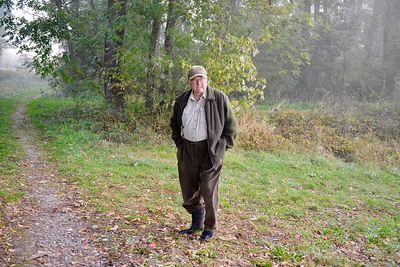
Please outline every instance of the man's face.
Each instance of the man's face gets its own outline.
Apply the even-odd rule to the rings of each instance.
[[[204,93],[207,87],[208,80],[207,77],[199,76],[198,76],[194,78],[190,80],[189,79],[189,84],[192,90],[193,90],[193,94],[196,96],[202,96]]]

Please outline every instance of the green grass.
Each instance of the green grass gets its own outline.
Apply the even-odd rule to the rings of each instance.
[[[8,160],[8,156],[9,157],[16,153],[16,148],[15,139],[12,132],[12,121],[11,116],[16,108],[16,101],[8,99],[0,98],[0,162],[4,162]]]
[[[12,127],[12,114],[15,112],[18,101],[13,99],[0,98],[0,199],[8,203],[16,201],[23,196],[22,190],[21,179],[15,176],[19,155],[19,148]]]
[[[281,262],[292,265],[360,265],[364,263],[374,265],[387,265],[399,263],[400,231],[400,176],[398,170],[373,168],[315,156],[285,153],[269,153],[236,149],[227,153],[220,186],[220,238],[203,246],[174,234],[176,229],[185,225],[189,218],[181,206],[181,197],[177,178],[175,148],[166,134],[159,142],[151,142],[139,137],[131,143],[114,143],[105,141],[101,132],[92,130],[99,123],[79,114],[83,112],[84,106],[77,107],[71,100],[39,99],[30,103],[28,110],[33,122],[40,130],[50,156],[60,165],[60,170],[71,182],[76,183],[89,202],[99,211],[111,216],[126,219],[120,226],[127,233],[125,241],[133,244],[131,252],[135,257],[147,262],[157,260],[166,263],[174,262],[174,253],[181,254],[179,263],[216,264],[241,263],[249,265],[266,266]],[[144,235],[148,243],[133,242],[132,235]],[[160,233],[154,229],[165,229]],[[160,245],[162,252],[156,251]]]
[[[262,111],[270,111],[277,108],[284,109],[291,109],[301,111],[309,110],[313,110],[319,107],[319,105],[315,104],[298,102],[294,103],[285,102],[285,101],[280,102],[272,101],[265,101],[264,103],[260,103],[256,108]]]

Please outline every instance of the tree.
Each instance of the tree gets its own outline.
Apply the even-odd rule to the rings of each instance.
[[[3,36],[5,33],[4,28],[2,24],[0,24],[0,57],[2,53],[2,51],[5,45],[5,41],[3,37]],[[7,16],[7,10],[5,6],[0,5],[0,15],[1,17],[6,16]]]
[[[383,94],[392,97],[395,87],[395,83],[396,77],[400,76],[399,68],[400,52],[399,45],[400,47],[400,36],[399,32],[400,28],[400,23],[398,17],[400,13],[400,5],[399,1],[393,0],[386,0],[383,4],[383,54],[382,58],[383,74]]]
[[[153,112],[162,111],[168,108],[177,94],[186,88],[186,71],[191,64],[204,64],[208,69],[214,85],[239,100],[233,102],[242,103],[253,103],[255,97],[260,95],[262,84],[256,81],[256,70],[252,61],[257,49],[250,36],[236,36],[231,33],[236,30],[225,23],[227,2],[223,1],[217,3],[206,1],[189,1],[171,0],[169,1],[152,1],[146,5],[142,3],[135,5],[131,8],[133,20],[143,16],[150,19],[146,23],[140,24],[141,34],[137,33],[134,27],[129,27],[128,36],[135,36],[136,40],[128,40],[127,59],[128,72],[136,72],[136,86],[141,88],[135,92],[145,98],[148,111]]]
[[[104,49],[104,94],[106,99],[112,106],[117,113],[121,112],[124,107],[124,96],[126,92],[123,81],[121,78],[122,70],[122,57],[125,34],[125,20],[127,3],[126,0],[108,0],[108,15],[107,19],[108,25],[108,29],[105,36]]]
[[[169,108],[174,97],[187,86],[185,76],[187,68],[192,64],[202,64],[208,68],[214,85],[235,98],[233,102],[251,104],[262,92],[263,82],[256,79],[257,71],[253,62],[253,57],[258,51],[251,34],[238,31],[238,24],[234,23],[241,7],[240,1],[208,1],[193,0],[189,1],[173,0],[166,1],[154,0],[139,1],[115,0],[108,0],[106,7],[102,1],[91,0],[87,1],[77,0],[66,2],[59,0],[40,1],[22,0],[17,2],[20,7],[30,6],[37,15],[31,22],[11,16],[7,20],[9,40],[22,50],[36,52],[32,65],[41,76],[51,75],[55,84],[67,94],[79,97],[90,88],[101,91],[107,102],[118,112],[123,111],[125,95],[129,93],[146,100],[147,109],[150,113],[163,111]],[[62,45],[62,53],[55,55],[52,50],[54,42]],[[13,6],[16,2],[9,0],[2,0]]]
[[[302,70],[306,72],[310,60],[309,55],[311,19],[309,13],[304,12],[300,7],[295,5],[289,1],[275,1],[271,3],[264,1],[254,1],[243,3],[236,1],[236,5],[239,10],[236,14],[232,21],[237,20],[234,24],[239,28],[238,33],[242,35],[249,33],[255,41],[259,54],[253,58],[258,71],[259,76],[267,80],[267,84],[264,91],[268,98],[294,98],[301,94],[296,85],[298,79],[301,75]]]
[[[30,0],[22,1],[18,1],[17,6],[21,8],[28,6],[38,12],[47,16],[41,16],[31,21],[29,21],[22,17],[16,17],[10,12],[15,6],[14,1],[8,0],[1,0],[0,3],[3,7],[6,6],[9,12],[1,18],[1,24],[5,26],[6,34],[9,43],[23,51],[34,52],[35,54],[32,61],[32,65],[41,76],[45,76],[54,73],[60,60],[64,55],[52,56],[52,46],[54,42],[62,43],[69,38],[68,22],[65,19],[57,10],[53,3],[44,3]]]
[[[152,112],[154,108],[154,91],[156,90],[155,86],[155,74],[156,76],[155,63],[157,50],[157,46],[159,42],[160,33],[162,21],[162,17],[164,12],[162,4],[160,0],[155,0],[150,11],[151,19],[152,20],[151,25],[151,32],[149,46],[148,58],[147,77],[147,82],[146,103],[146,107],[149,112]]]

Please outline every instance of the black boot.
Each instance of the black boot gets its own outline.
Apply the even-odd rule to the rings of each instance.
[[[181,234],[187,234],[189,235],[195,233],[193,232],[198,232],[203,230],[204,226],[204,210],[205,209],[201,208],[192,213],[192,222],[190,228],[188,229],[182,230],[178,232]]]
[[[210,240],[213,237],[214,233],[214,232],[210,230],[204,230],[201,235],[200,237],[200,241],[204,241],[202,242]]]

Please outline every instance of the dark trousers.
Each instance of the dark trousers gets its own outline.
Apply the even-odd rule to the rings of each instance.
[[[207,141],[193,142],[185,140],[181,146],[179,146],[177,154],[178,160],[178,166],[179,178],[183,199],[183,207],[190,213],[192,213],[199,209],[204,208],[205,210],[205,220],[204,222],[205,230],[215,230],[217,225],[218,193],[219,177],[222,169],[222,165],[220,165],[215,169],[213,168],[208,151]]]

